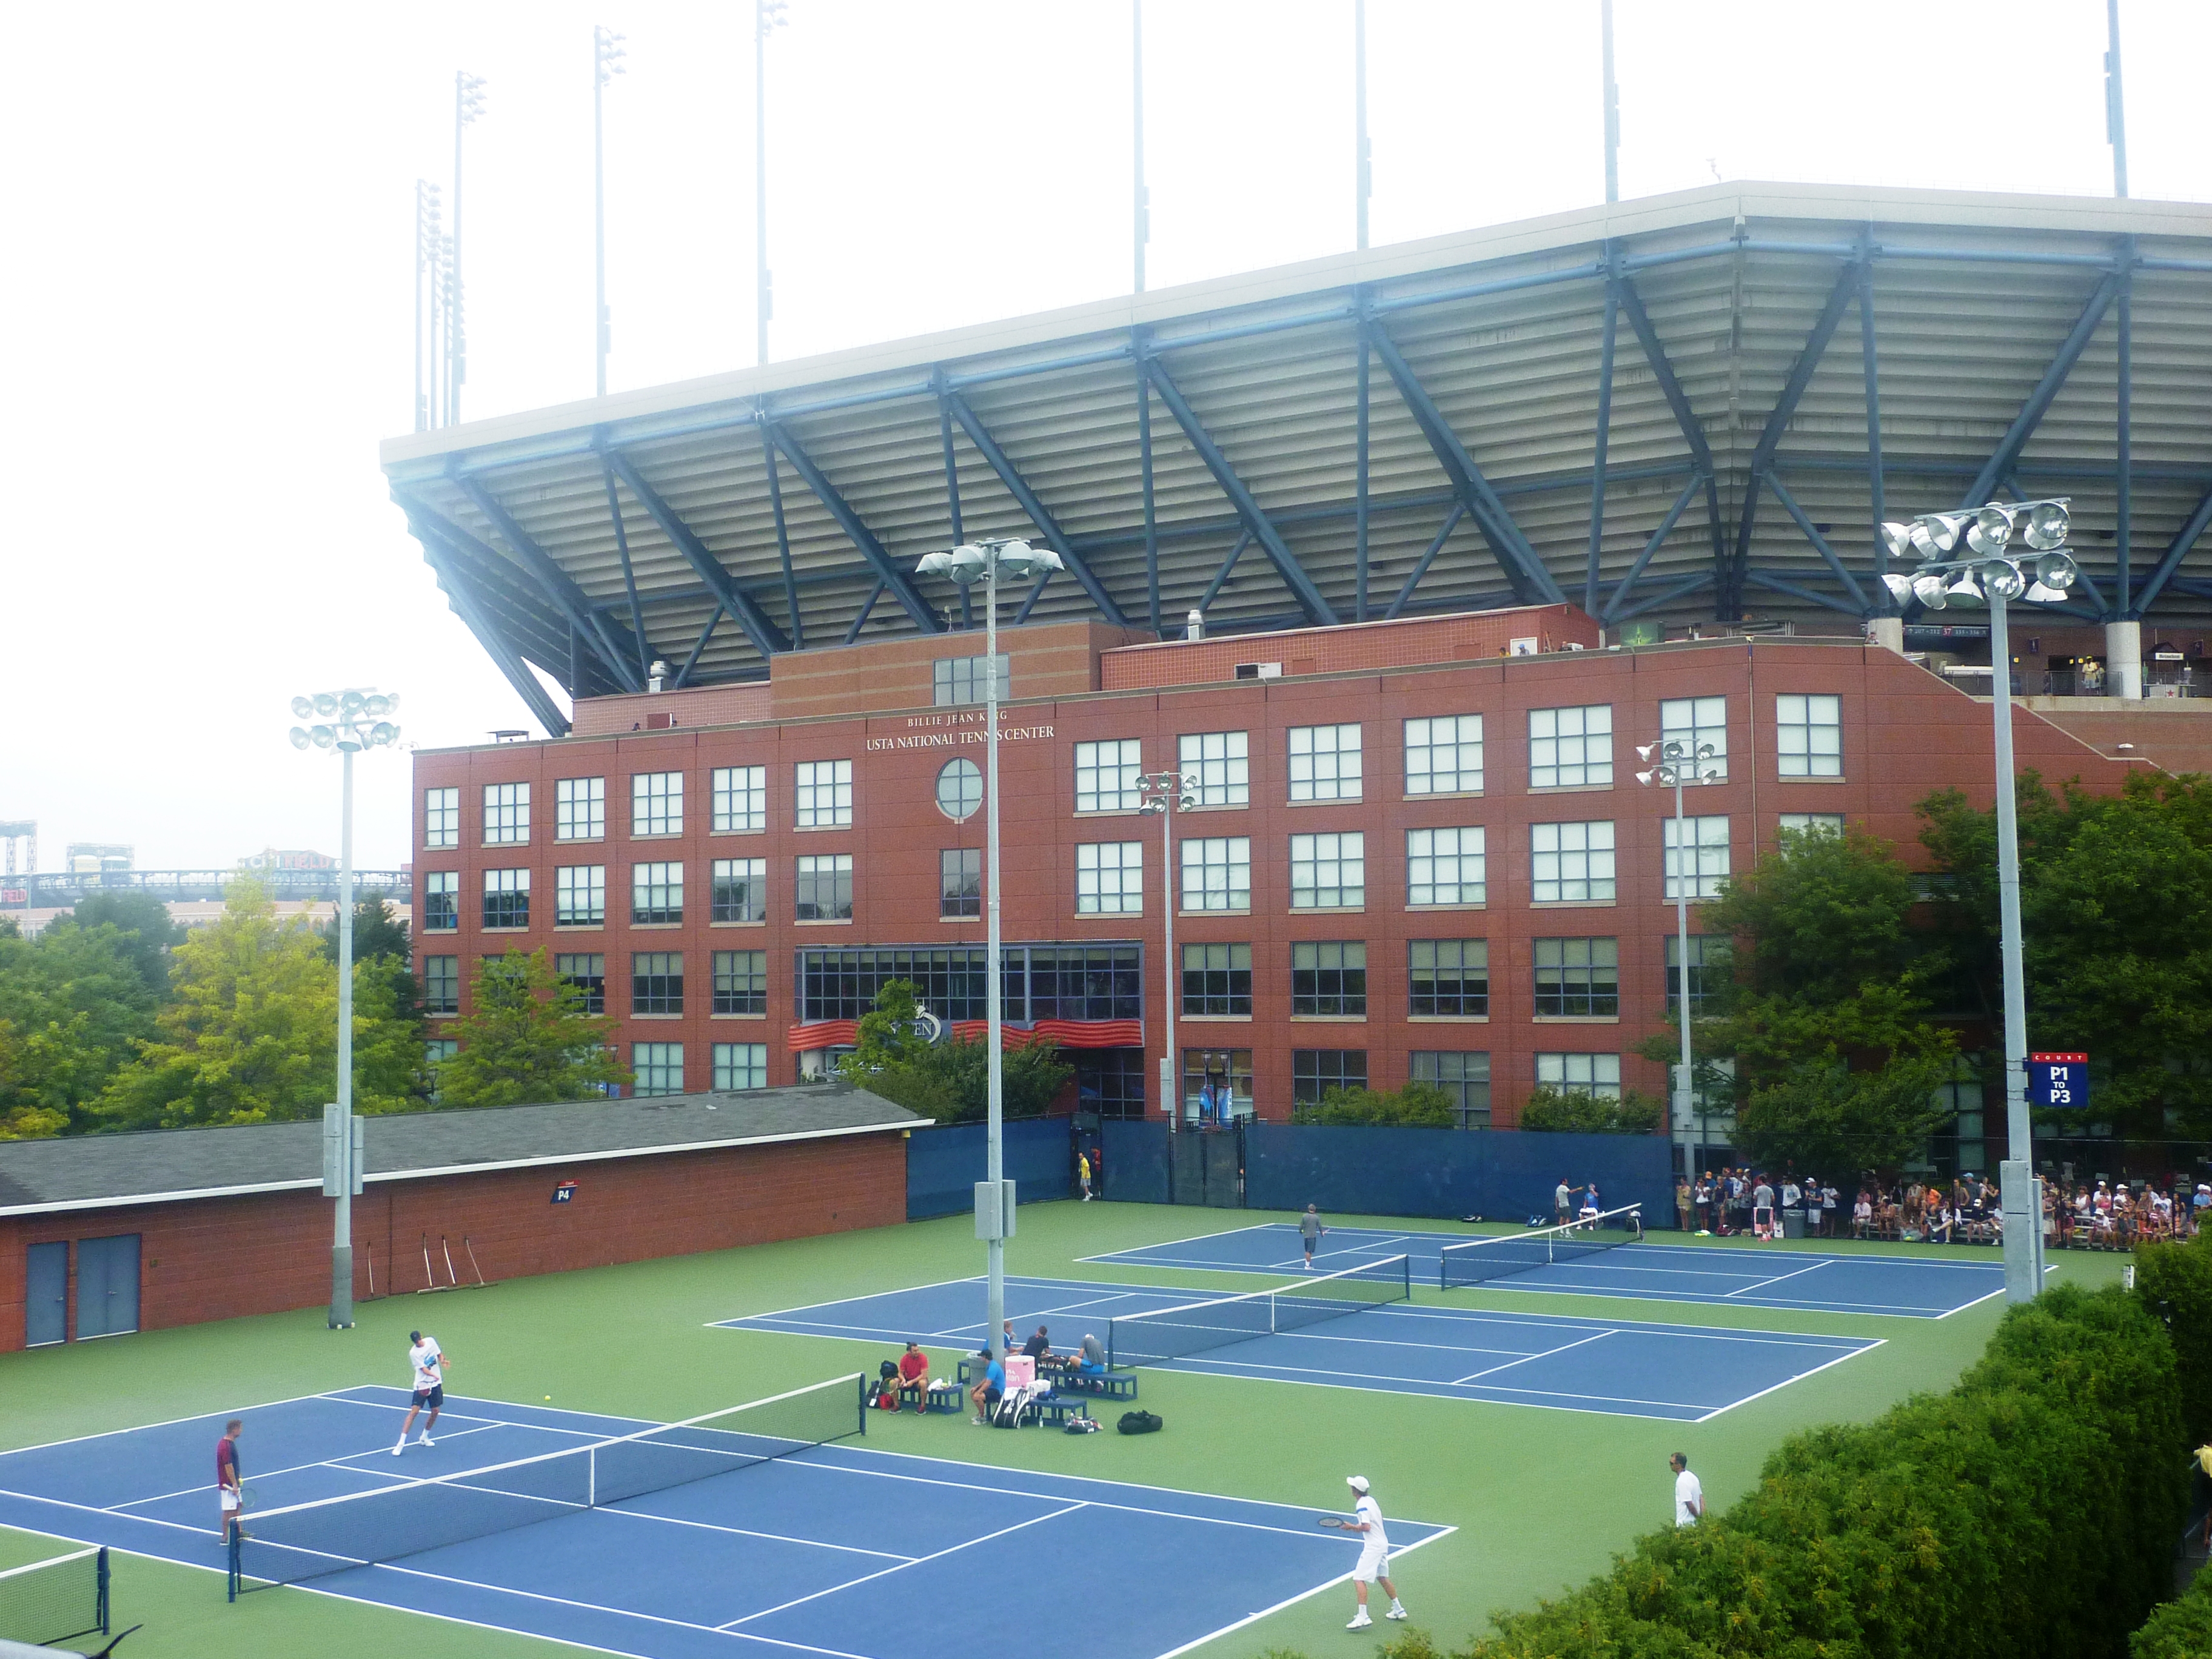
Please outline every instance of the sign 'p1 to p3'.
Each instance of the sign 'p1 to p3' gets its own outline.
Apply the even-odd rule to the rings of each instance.
[[[2080,1052],[2031,1053],[2027,1058],[2027,1097],[2030,1104],[2054,1109],[2085,1109],[2089,1103],[2088,1055]]]

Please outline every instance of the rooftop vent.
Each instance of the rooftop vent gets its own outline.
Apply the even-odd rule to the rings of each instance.
[[[1237,664],[1234,670],[1235,678],[1241,680],[1277,678],[1282,676],[1283,665],[1279,661]]]

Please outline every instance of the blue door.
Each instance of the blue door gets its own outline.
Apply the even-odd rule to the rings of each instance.
[[[32,1346],[64,1342],[67,1335],[68,1243],[33,1243],[28,1247],[26,1304],[26,1346]]]
[[[138,1327],[141,1237],[136,1234],[77,1241],[76,1337],[80,1340],[96,1336],[135,1332]]]

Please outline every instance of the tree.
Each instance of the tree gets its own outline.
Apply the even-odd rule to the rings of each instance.
[[[461,1045],[459,1052],[435,1066],[437,1099],[441,1106],[470,1108],[583,1100],[631,1081],[631,1073],[619,1065],[610,1049],[615,1022],[586,1012],[583,990],[555,970],[550,953],[542,947],[526,955],[515,949],[481,963],[471,987],[471,1012],[444,1028]]]
[[[859,1022],[855,1052],[841,1062],[840,1073],[887,1100],[944,1124],[982,1121],[988,1116],[988,1043],[953,1037],[932,1044],[916,1027],[919,1006],[914,985],[894,980],[882,986],[869,1012]],[[1057,1059],[1055,1044],[1040,1042],[1004,1052],[1001,1068],[1002,1108],[1006,1119],[1042,1116],[1074,1071]]]
[[[105,1127],[133,1128],[240,1124],[313,1118],[335,1093],[337,975],[305,921],[279,921],[266,888],[240,878],[227,889],[225,914],[214,926],[196,930],[174,951],[173,1000],[159,1011],[156,1037],[138,1043],[137,1058],[113,1078],[95,1109]],[[394,1044],[416,1041],[413,1026],[392,1020],[373,968],[356,965],[354,1104],[361,1112],[405,1111],[422,1103],[410,1089],[394,1088],[391,1068],[380,1059]]]
[[[1536,1132],[1631,1134],[1650,1134],[1657,1132],[1664,1120],[1663,1102],[1630,1088],[1618,1098],[1579,1092],[1570,1093],[1549,1085],[1539,1085],[1523,1102],[1518,1121],[1520,1129]]]
[[[155,1036],[158,993],[147,982],[137,939],[112,924],[50,926],[37,939],[26,939],[14,928],[0,933],[0,1138],[20,1138],[82,1131],[91,1123],[91,1107],[141,1041]]]
[[[1413,1080],[1394,1093],[1363,1088],[1332,1087],[1315,1104],[1299,1107],[1294,1113],[1294,1121],[1325,1125],[1413,1127],[1449,1128],[1457,1126],[1457,1112],[1451,1096],[1433,1084]]]
[[[173,920],[164,901],[140,891],[96,891],[76,903],[66,921],[58,921],[54,927],[90,931],[104,926],[113,927],[125,943],[123,947],[150,994],[164,1000],[168,994],[173,947],[184,941],[187,930]]]
[[[411,970],[412,950],[408,918],[394,911],[386,897],[378,894],[357,902],[355,912],[352,957],[356,966],[368,962],[397,962],[403,971],[386,981],[392,1000],[393,1017],[420,1025],[422,1018],[421,988]],[[334,965],[337,960],[340,940],[336,916],[318,930],[325,956]]]

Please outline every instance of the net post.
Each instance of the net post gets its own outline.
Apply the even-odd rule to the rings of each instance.
[[[1409,1253],[1401,1257],[1402,1299],[1411,1302],[1411,1258]]]
[[[597,1508],[596,1488],[596,1471],[598,1448],[594,1446],[587,1449],[587,1490],[586,1508]]]
[[[111,1619],[111,1576],[109,1548],[101,1547],[97,1559],[97,1600],[98,1629],[103,1636],[110,1634]]]
[[[241,1577],[240,1542],[234,1526],[228,1542],[227,1601],[234,1603],[239,1595]]]

